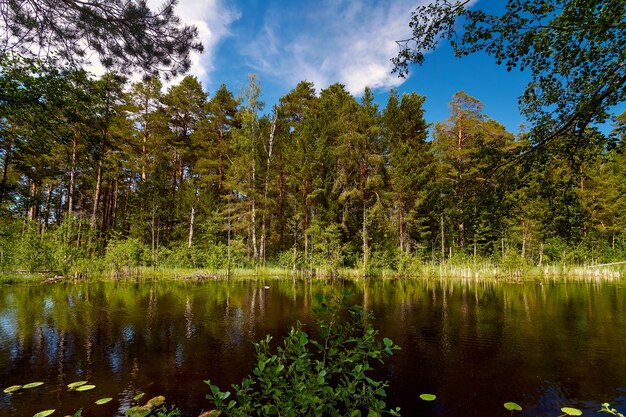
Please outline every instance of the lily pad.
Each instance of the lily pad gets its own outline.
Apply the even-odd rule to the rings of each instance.
[[[4,393],[12,393],[22,388],[22,386],[20,385],[14,385],[8,387],[3,390]]]
[[[66,386],[71,390],[72,389],[76,389],[76,388],[84,385],[88,383],[88,381],[78,381],[71,383]]]
[[[48,409],[50,410],[45,410],[37,413],[32,417],[46,417],[54,413],[55,411],[55,409]]]
[[[102,405],[107,403],[113,400],[113,398],[109,397],[105,397],[107,398],[103,398],[99,399],[96,401],[95,402],[96,405]]]
[[[31,382],[33,383],[29,383],[22,386],[23,389],[27,389],[34,388],[40,386],[44,384],[44,382]]]
[[[582,415],[582,411],[578,409],[569,407],[565,407],[561,408],[561,411],[567,415],[572,416],[578,416]]]
[[[162,405],[165,401],[165,397],[163,396],[158,396],[149,400],[146,404],[147,406],[152,407],[157,407]]]
[[[78,387],[77,386],[76,391],[85,391],[93,389],[97,386],[94,385],[82,385]]]
[[[419,396],[420,398],[421,399],[425,401],[433,401],[436,399],[436,395],[432,394],[424,393]]]
[[[506,402],[508,403],[504,403],[504,408],[510,411],[522,411],[522,407],[518,404],[514,402]]]

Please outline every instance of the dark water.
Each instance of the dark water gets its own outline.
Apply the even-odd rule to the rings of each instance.
[[[280,337],[297,319],[310,326],[316,320],[311,310],[315,293],[324,289],[320,284],[273,280],[226,283],[212,282],[197,284],[175,282],[64,284],[45,286],[12,286],[0,288],[0,388],[40,380],[46,385],[10,395],[0,393],[0,416],[31,416],[40,410],[55,408],[59,417],[83,407],[84,417],[123,415],[137,391],[146,392],[146,396],[163,395],[190,417],[210,408],[203,379],[209,378],[225,388],[250,373],[255,358],[252,343],[269,333]],[[613,283],[517,284],[425,281],[342,284],[355,290],[355,299],[376,315],[375,327],[403,348],[379,372],[390,381],[388,404],[402,407],[403,416],[509,416],[502,403],[515,400],[525,408],[521,416],[557,416],[562,405],[581,408],[590,416],[605,401],[626,412],[626,285]],[[83,393],[67,392],[64,385],[84,378],[98,387]],[[435,403],[425,403],[417,398],[423,392],[438,394]],[[114,397],[113,401],[100,407],[92,403],[101,397]]]

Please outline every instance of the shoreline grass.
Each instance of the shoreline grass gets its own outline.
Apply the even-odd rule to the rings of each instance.
[[[160,267],[156,268],[143,266],[115,271],[110,270],[81,273],[71,273],[63,276],[53,271],[5,271],[0,274],[0,284],[4,285],[33,283],[38,284],[47,284],[63,281],[133,279],[144,280],[168,280],[201,281],[237,279],[277,278],[331,280],[336,277],[355,280],[370,279],[465,279],[523,282],[527,281],[546,280],[550,281],[595,280],[622,281],[626,276],[626,264],[621,263],[598,265],[571,265],[559,263],[541,266],[525,265],[512,266],[508,265],[504,266],[489,262],[463,264],[447,262],[414,264],[402,271],[387,269],[374,270],[364,274],[362,270],[354,268],[343,268],[333,272],[318,268],[294,271],[290,269],[276,266],[261,266],[254,268],[234,268],[229,271],[225,269]]]

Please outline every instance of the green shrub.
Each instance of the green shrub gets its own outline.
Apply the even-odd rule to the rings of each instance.
[[[207,397],[225,416],[266,416],[270,415],[293,416],[379,416],[385,414],[399,416],[399,408],[389,410],[384,400],[387,383],[375,380],[371,377],[372,365],[381,362],[398,348],[390,339],[384,339],[382,344],[376,340],[377,332],[370,324],[371,317],[359,306],[348,307],[345,296],[340,299],[329,302],[320,295],[318,301],[320,306],[317,311],[325,317],[317,323],[318,340],[311,338],[299,322],[283,340],[283,344],[275,349],[271,349],[271,336],[255,344],[257,355],[257,364],[251,375],[243,380],[240,385],[233,385],[234,397],[230,391],[223,392],[209,380],[205,381],[211,388]]]
[[[124,240],[112,239],[108,242],[106,247],[105,264],[116,273],[126,272],[130,272],[131,269],[136,268],[144,263],[149,254],[143,244],[137,238],[129,238]]]
[[[16,267],[24,269],[29,272],[33,272],[39,270],[48,270],[54,264],[53,255],[53,243],[46,239],[42,239],[38,231],[36,222],[27,226],[27,229],[17,242],[13,250],[13,258]]]
[[[293,269],[300,270],[305,267],[305,258],[304,253],[296,248],[291,248],[291,249],[280,252],[277,257],[277,264],[281,267],[287,269]]]

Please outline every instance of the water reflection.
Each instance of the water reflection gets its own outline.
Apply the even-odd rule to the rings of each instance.
[[[60,416],[82,407],[86,416],[122,415],[137,392],[165,396],[193,416],[210,406],[204,397],[208,387],[201,380],[210,378],[225,388],[251,371],[255,352],[251,343],[269,333],[280,337],[297,319],[309,326],[315,319],[311,311],[314,293],[329,290],[317,282],[261,281],[186,283],[175,282],[99,283],[37,287],[16,286],[0,288],[0,380],[3,386],[39,380],[47,382],[43,388],[11,395],[0,393],[0,415],[29,415],[46,408],[55,408]],[[402,347],[380,373],[391,382],[389,404],[402,406],[403,415],[440,416],[495,415],[503,410],[502,403],[514,400],[526,408],[522,415],[534,416],[551,415],[565,404],[595,410],[599,403],[609,401],[624,411],[626,379],[626,305],[624,287],[614,283],[510,284],[469,281],[380,281],[336,284],[353,288],[356,300],[376,315],[376,327]],[[64,385],[83,378],[97,385],[97,389],[83,393],[67,392]],[[422,403],[417,396],[426,391],[439,395],[436,403]],[[109,396],[116,400],[103,406],[92,405],[96,399]]]

